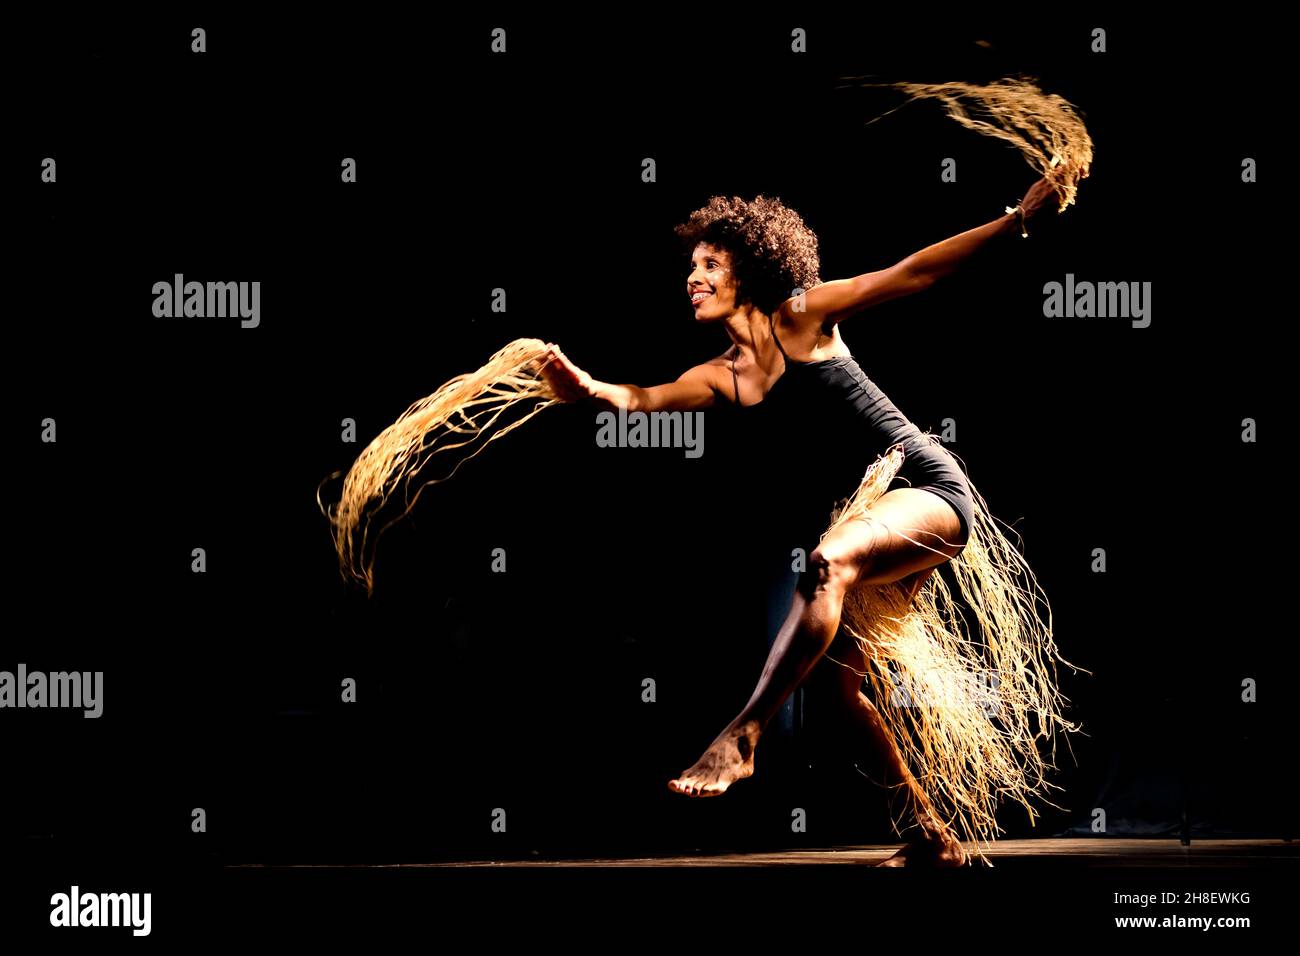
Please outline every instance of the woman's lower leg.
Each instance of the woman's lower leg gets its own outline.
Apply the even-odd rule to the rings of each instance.
[[[829,648],[838,629],[844,591],[841,572],[819,559],[801,581],[786,619],[772,647],[757,685],[745,707],[721,732],[695,765],[669,783],[670,789],[692,795],[714,795],[722,793],[735,781],[751,775],[754,750],[763,731],[789,695],[801,684]]]
[[[671,790],[695,796],[721,795],[736,780],[752,775],[753,754],[760,736],[787,698],[808,676],[829,649],[838,630],[846,592],[857,584],[881,586],[917,576],[935,566],[930,548],[919,549],[910,535],[953,536],[960,519],[952,507],[928,492],[903,488],[886,493],[872,507],[881,513],[833,526],[809,557],[809,567],[802,575],[789,613],[771,649],[755,689],[741,712],[722,730],[695,765],[668,783]],[[905,528],[908,534],[893,533],[892,527]]]

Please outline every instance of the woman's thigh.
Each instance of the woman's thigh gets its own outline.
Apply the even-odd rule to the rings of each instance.
[[[816,549],[814,561],[831,565],[840,582],[846,586],[877,586],[898,582],[938,565],[958,554],[963,548],[962,523],[952,505],[939,496],[920,488],[898,488],[887,492],[867,508],[864,515],[846,522],[828,533]]]
[[[952,506],[945,500],[922,489],[902,488],[889,491],[866,510],[869,517],[851,520],[828,534],[817,550],[837,560],[857,561],[858,569],[851,587],[868,587],[896,583],[905,589],[912,600],[935,568],[960,552],[963,546],[961,522]],[[854,701],[867,668],[862,649],[846,631],[839,629],[823,660],[814,669],[810,685],[835,700]]]

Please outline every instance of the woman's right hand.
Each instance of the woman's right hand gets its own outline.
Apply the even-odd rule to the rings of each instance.
[[[1060,194],[1058,187],[1050,180],[1044,176],[1030,187],[1020,204],[1025,220],[1030,220],[1044,209],[1050,207],[1055,208],[1059,206]]]
[[[574,365],[556,344],[548,342],[548,351],[542,358],[541,373],[558,398],[567,402],[578,402],[596,397],[596,382],[591,375]]]

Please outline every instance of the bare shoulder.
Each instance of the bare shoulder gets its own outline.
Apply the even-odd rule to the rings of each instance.
[[[731,358],[734,346],[722,354],[688,369],[679,376],[678,381],[701,381],[707,383],[718,394],[728,399],[732,398],[731,369]]]
[[[802,338],[827,337],[834,325],[832,317],[822,309],[810,308],[808,298],[804,296],[788,298],[780,305],[773,316],[779,334]]]
[[[806,304],[792,298],[783,303],[773,316],[777,334],[790,357],[802,361],[814,361],[851,355],[839,332],[839,328],[833,317],[825,312],[803,308]]]
[[[730,369],[732,361],[737,355],[737,347],[734,345],[728,347],[726,351],[697,367],[704,367]]]

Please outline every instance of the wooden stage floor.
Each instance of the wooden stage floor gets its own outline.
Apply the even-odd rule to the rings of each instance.
[[[556,942],[595,941],[604,951],[633,939],[641,946],[702,945],[723,930],[730,949],[743,939],[765,947],[797,930],[820,944],[837,937],[860,947],[950,938],[966,947],[996,938],[998,947],[1033,948],[1152,931],[1172,940],[1211,933],[1225,943],[1244,931],[1274,937],[1294,929],[1293,899],[1300,880],[1300,845],[1277,839],[1204,839],[1183,847],[1178,840],[1075,837],[997,841],[990,851],[992,865],[939,870],[884,869],[873,865],[896,853],[898,843],[754,852],[701,852],[560,858],[560,853],[523,859],[467,859],[455,862],[227,866],[199,900],[221,900],[222,912],[255,913],[274,925],[293,913],[328,913],[331,927],[352,920],[366,928],[409,917],[421,932],[454,924],[464,934],[531,947],[539,931],[556,933]],[[1125,922],[1150,917],[1155,923]]]
[[[1195,840],[1187,847],[1175,839],[1048,838],[998,841],[986,853],[995,866],[1010,869],[1122,867],[1215,868],[1300,866],[1300,844],[1277,839],[1223,840]],[[533,868],[649,868],[849,866],[871,866],[892,856],[901,844],[887,844],[768,852],[663,856],[595,857],[566,859],[488,860],[481,859],[455,862],[378,864],[382,867],[529,869]]]

